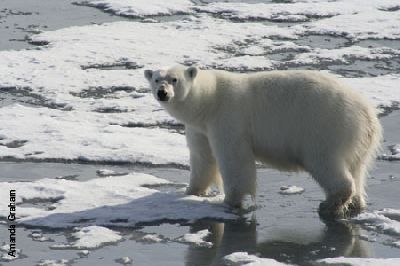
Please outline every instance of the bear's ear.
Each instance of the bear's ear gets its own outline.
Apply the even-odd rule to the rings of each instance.
[[[198,68],[196,67],[189,67],[188,69],[187,67],[186,74],[189,78],[193,80],[196,77],[198,73]]]
[[[144,73],[145,78],[149,81],[151,81],[153,75],[153,71],[151,70],[145,70]]]

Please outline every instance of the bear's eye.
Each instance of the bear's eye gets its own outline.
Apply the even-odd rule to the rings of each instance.
[[[173,78],[172,81],[172,83],[177,83],[177,79],[175,78]]]
[[[159,79],[155,79],[155,83],[158,83],[159,81]]]

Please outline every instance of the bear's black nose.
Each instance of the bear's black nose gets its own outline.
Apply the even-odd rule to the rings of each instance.
[[[157,95],[160,101],[167,101],[168,99],[168,95],[166,91],[164,90],[159,90],[157,93]]]

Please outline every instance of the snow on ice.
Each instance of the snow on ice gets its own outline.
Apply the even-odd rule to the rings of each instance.
[[[351,44],[364,39],[400,39],[400,5],[398,0],[346,0],[333,1],[295,0],[290,3],[237,3],[219,2],[198,4],[188,0],[154,1],[106,0],[87,0],[80,4],[99,8],[107,12],[138,18],[130,21],[75,27],[45,32],[31,37],[33,43],[48,44],[34,49],[15,51],[0,51],[0,96],[14,98],[9,103],[0,102],[0,157],[24,160],[50,160],[188,165],[188,156],[182,125],[167,114],[153,98],[143,77],[143,69],[180,64],[194,64],[206,68],[218,68],[239,71],[270,70],[290,66],[316,66],[327,63],[350,64],[356,60],[391,60],[400,58],[400,49],[385,47],[365,47]],[[60,228],[80,226],[72,235],[75,241],[57,246],[61,248],[76,248],[86,250],[122,240],[121,234],[102,226],[130,226],[167,220],[193,220],[205,218],[232,219],[237,218],[222,205],[223,195],[204,198],[184,195],[183,191],[165,192],[159,187],[175,185],[166,180],[139,173],[124,174],[104,170],[97,173],[102,177],[86,181],[55,179],[43,179],[31,182],[0,182],[0,198],[7,198],[6,191],[17,189],[18,223],[27,225]],[[377,107],[388,106],[400,101],[399,73],[374,77],[352,78],[338,77],[370,98]],[[384,209],[360,214],[353,221],[389,236],[393,247],[400,247],[400,210]],[[313,47],[299,44],[299,39],[309,34],[344,37],[349,43],[330,49]],[[399,259],[339,258],[320,259],[319,264],[384,265],[399,265]],[[232,265],[287,265],[271,259],[262,258],[243,252],[237,252],[224,257]],[[211,232],[202,230],[174,240],[202,246],[211,246],[204,239]],[[68,265],[68,260],[41,260],[38,265]],[[178,14],[185,16],[160,23],[154,16]],[[274,55],[291,51],[295,56],[287,60],[278,60]],[[288,194],[301,193],[305,189],[298,187],[289,187],[280,192]],[[392,147],[388,159],[397,159],[400,153],[398,145]],[[165,241],[157,235],[145,235],[143,241],[158,242]],[[39,241],[49,241],[40,232],[33,239]],[[5,206],[0,206],[0,217],[4,217],[8,210]],[[264,20],[289,23],[271,25]],[[131,261],[129,257],[123,257],[120,262]],[[41,205],[31,205],[36,200],[40,200]],[[3,254],[1,260],[12,259]]]
[[[186,147],[184,136],[176,133],[169,133],[168,129],[156,128],[152,129],[141,127],[130,128],[107,123],[107,119],[100,113],[71,111],[67,112],[40,107],[36,108],[16,104],[1,109],[0,118],[0,131],[5,136],[0,142],[5,145],[21,140],[21,146],[17,148],[0,147],[0,157],[11,156],[18,159],[26,159],[49,160],[55,158],[70,160],[108,162],[138,162],[156,164],[176,164],[187,165],[188,151]]]
[[[2,254],[0,256],[0,261],[2,261],[9,262],[17,259],[21,257],[22,254],[21,249],[16,249],[15,256],[10,256],[8,253],[10,249],[10,245],[8,244],[2,244],[4,245],[0,246],[0,250]]]
[[[127,175],[98,178],[83,182],[71,180],[55,179],[43,179],[32,182],[0,182],[0,197],[6,198],[5,194],[12,188],[17,190],[18,216],[17,222],[28,225],[50,227],[54,228],[75,227],[78,222],[80,226],[96,225],[101,226],[133,226],[138,223],[149,222],[155,222],[163,220],[193,220],[202,218],[233,219],[237,216],[228,212],[227,208],[222,203],[223,195],[205,198],[194,196],[188,196],[183,193],[174,193],[162,192],[156,189],[157,186],[168,185],[174,185],[170,182],[147,174],[134,173]],[[38,199],[47,204],[46,208],[39,206],[24,206],[24,204]],[[83,230],[79,237],[89,234],[98,227],[93,228],[89,227]],[[76,246],[84,248],[90,248],[94,246],[77,241]],[[0,216],[4,217],[7,213],[7,206],[0,207]],[[144,187],[152,184],[152,188]]]
[[[161,15],[187,14],[192,12],[191,8],[194,4],[189,0],[171,0],[167,1],[161,0],[154,0],[150,1],[144,0],[137,0],[133,1],[129,0],[90,0],[81,2],[80,4],[99,8],[104,10],[108,12],[112,12],[118,15],[128,16],[133,17],[139,17]]]
[[[377,265],[382,266],[396,266],[400,264],[400,258],[354,258],[338,257],[336,258],[329,258],[323,259],[316,261],[319,263],[316,265],[342,265],[361,266],[373,266]]]
[[[66,266],[70,265],[71,261],[64,259],[57,259],[59,260],[52,259],[45,259],[47,260],[42,260],[36,265],[41,266]]]
[[[173,2],[151,1],[152,5],[143,5],[144,1],[105,1],[87,1],[97,6],[109,7],[111,12],[122,14],[125,9],[143,16],[154,14],[192,13],[177,20],[160,23],[143,23],[139,21],[119,22],[68,28],[45,32],[31,37],[35,43],[50,43],[38,49],[0,52],[0,89],[6,97],[23,96],[19,104],[0,106],[0,157],[24,160],[60,160],[188,165],[188,153],[182,133],[183,127],[162,109],[149,92],[143,74],[143,68],[155,68],[178,63],[245,71],[254,70],[273,69],[287,65],[318,64],[332,61],[346,63],[352,60],[389,60],[400,56],[398,49],[384,47],[368,48],[355,46],[332,49],[322,49],[296,44],[296,40],[307,32],[298,26],[310,31],[312,27],[306,24],[285,27],[255,22],[232,23],[228,20],[206,14],[219,6],[226,6],[230,3],[217,3],[195,7],[190,1],[178,0]],[[288,15],[312,16],[306,12],[314,12],[317,17],[334,16],[316,21],[320,22],[342,16],[353,16],[355,9],[365,12],[385,12],[389,15],[397,12],[381,11],[395,7],[394,1],[371,1],[361,5],[356,1],[349,1],[347,8],[342,8],[344,1],[315,3],[306,1],[290,4],[239,4],[237,14],[248,5],[253,9],[259,5],[281,16],[284,8],[288,8]],[[377,105],[389,106],[395,101],[400,101],[400,96],[398,84],[400,78],[397,74],[365,78],[347,78],[343,80],[366,94]],[[270,54],[290,51],[298,53],[291,61],[279,61],[269,58]],[[208,9],[207,13],[195,14],[192,10]],[[368,27],[369,32],[380,23],[376,22]],[[381,38],[396,38],[394,31],[392,36],[386,35]],[[309,4],[316,5],[313,9],[306,8]],[[164,8],[171,11],[158,11]]]
[[[298,194],[302,194],[305,190],[304,188],[292,185],[288,185],[290,186],[284,186],[280,187],[280,189],[279,193],[283,195],[289,195]]]
[[[264,265],[273,266],[282,266],[291,265],[279,262],[273,259],[267,258],[260,258],[254,255],[251,255],[246,252],[235,252],[231,254],[224,257],[225,261],[229,262],[230,264],[228,265],[232,265],[255,266],[260,266]]]
[[[145,235],[140,239],[144,242],[149,243],[159,243],[164,241],[159,235],[155,234],[147,234]]]
[[[389,151],[390,149],[391,154],[384,154],[380,156],[382,159],[391,161],[396,160],[400,160],[400,144],[397,144],[389,146]]]
[[[192,243],[198,246],[211,247],[212,247],[213,244],[210,242],[205,241],[204,239],[212,233],[207,229],[203,229],[205,230],[201,230],[195,233],[188,233],[179,238],[178,241],[186,243]]]
[[[353,0],[347,1],[343,0],[341,1],[293,1],[294,3],[287,4],[245,3],[224,3],[218,2],[203,6],[195,7],[196,10],[220,15],[226,18],[244,20],[244,19],[281,21],[292,22],[306,22],[293,27],[300,34],[308,33],[317,34],[326,34],[340,36],[355,40],[371,38],[382,39],[396,39],[400,37],[400,28],[393,26],[400,23],[400,16],[399,12],[391,12],[391,10],[400,6],[399,2],[395,0],[386,0],[382,1],[378,0]]]
[[[78,231],[73,233],[72,236],[76,240],[71,243],[66,245],[66,247],[80,249],[91,249],[98,248],[105,244],[114,243],[122,240],[121,235],[117,232],[101,226],[89,226],[78,229]]]
[[[400,247],[399,243],[400,241],[400,210],[388,208],[384,208],[384,209],[376,211],[370,212],[363,212],[356,217],[352,220],[364,226],[366,226],[369,230],[373,230],[378,232],[382,232],[394,238],[391,241],[391,245],[396,247]]]
[[[400,210],[392,209],[387,208],[379,211],[368,212],[362,213],[353,219],[354,220],[360,223],[369,225],[376,228],[377,230],[381,230],[386,233],[394,235],[400,236],[400,218],[399,216]]]

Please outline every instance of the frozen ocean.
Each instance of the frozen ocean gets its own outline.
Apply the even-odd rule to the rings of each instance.
[[[251,265],[400,265],[400,0],[264,0],[227,1],[197,0],[0,0],[0,265],[52,266],[65,265],[150,265],[154,266]],[[224,196],[214,191],[207,197],[187,196],[185,192],[189,179],[189,153],[186,146],[184,126],[165,112],[153,97],[143,74],[143,69],[153,69],[179,64],[241,72],[295,69],[311,69],[331,73],[368,97],[375,106],[384,130],[383,148],[368,179],[368,209],[356,217],[337,221],[322,221],[318,214],[319,203],[324,200],[323,192],[308,174],[280,172],[260,164],[258,168],[258,189],[255,207],[249,200],[243,211],[231,210],[223,204]]]

